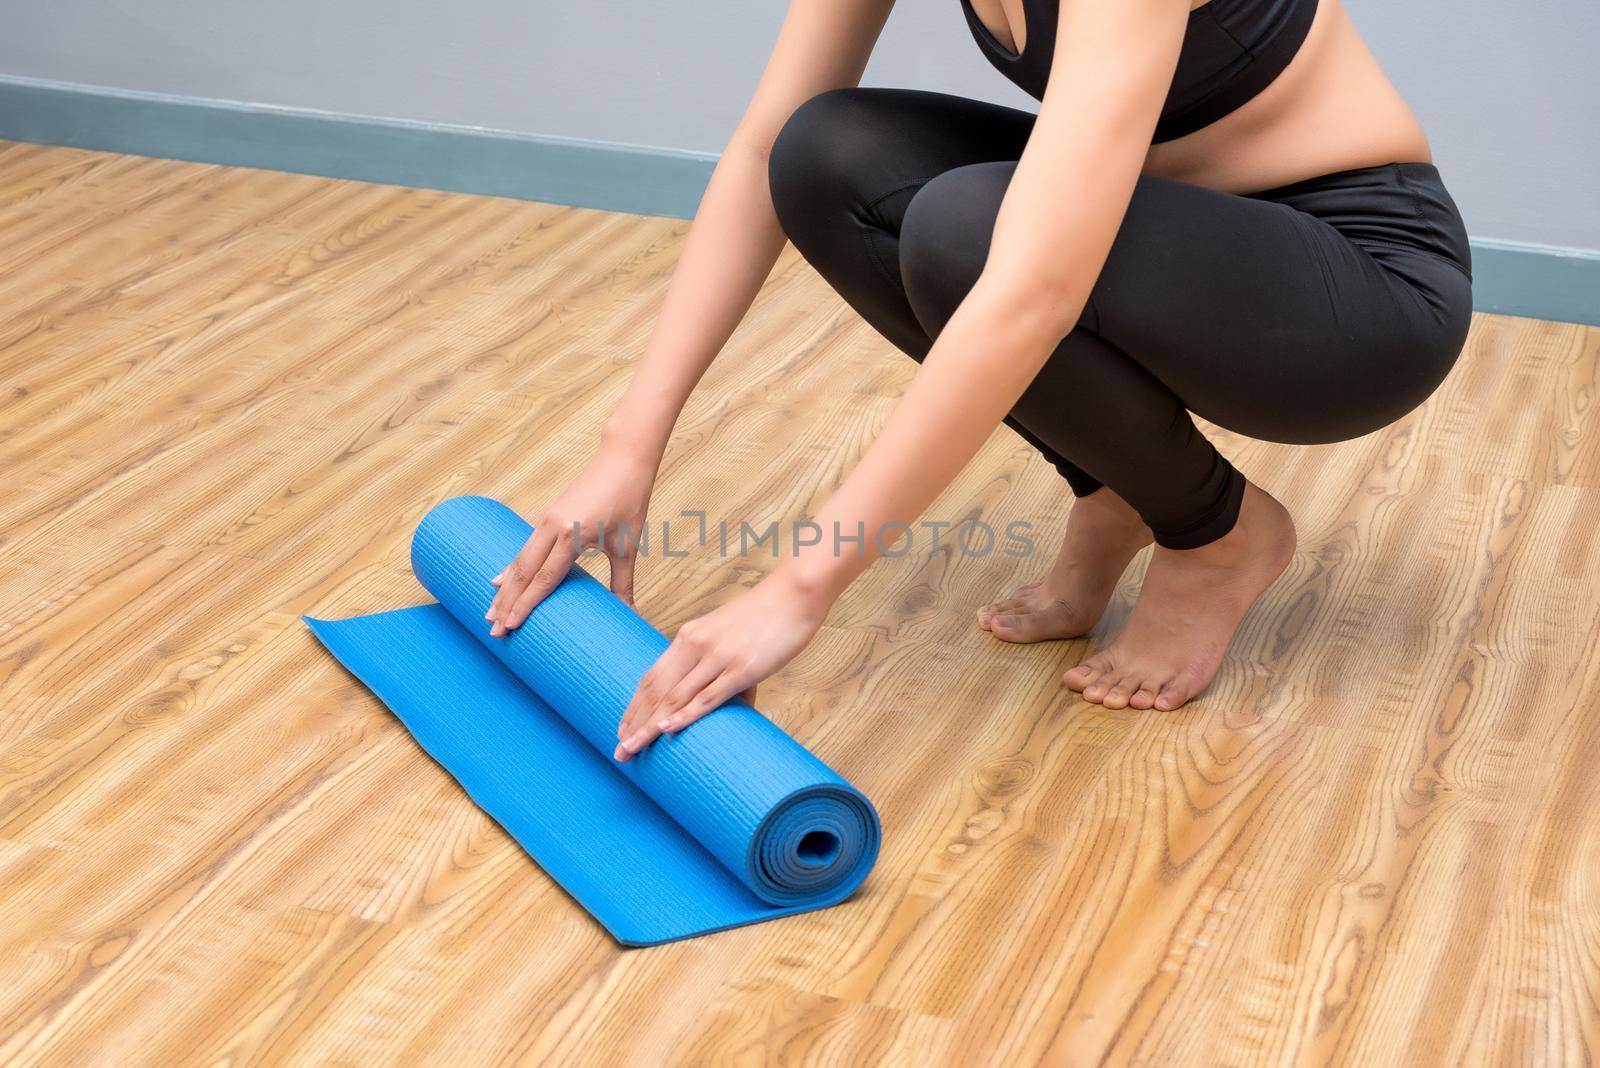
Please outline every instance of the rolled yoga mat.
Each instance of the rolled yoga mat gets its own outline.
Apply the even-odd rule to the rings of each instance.
[[[519,628],[503,638],[491,638],[484,616],[494,596],[491,579],[521,548],[533,529],[504,504],[477,496],[442,501],[422,519],[411,542],[412,570],[438,603],[335,621],[305,618],[321,643],[397,715],[416,739],[525,850],[623,945],[651,945],[832,905],[854,893],[874,864],[880,841],[879,817],[866,797],[744,701],[736,699],[622,764],[613,761],[617,726],[642,674],[669,645],[665,637],[577,565]]]

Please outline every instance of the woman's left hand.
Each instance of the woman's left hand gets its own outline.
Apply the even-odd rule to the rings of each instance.
[[[662,734],[677,732],[783,667],[803,649],[820,628],[833,598],[804,588],[779,571],[716,610],[685,623],[657,662],[644,674],[620,721],[615,759],[625,762]]]

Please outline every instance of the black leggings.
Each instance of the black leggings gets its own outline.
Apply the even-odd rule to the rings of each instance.
[[[1379,429],[1421,403],[1445,377],[1461,350],[1471,313],[1470,261],[1464,226],[1433,165],[1408,163],[1349,170],[1242,197],[1168,179],[1143,176],[1077,326],[1066,336],[1005,421],[1055,464],[1079,497],[1107,484],[1137,510],[1163,546],[1192,549],[1227,534],[1237,519],[1245,480],[1197,429],[1188,412],[1253,438],[1304,444],[1340,441]],[[1035,120],[1028,112],[943,94],[901,89],[854,88],[826,92],[797,108],[772,147],[769,173],[774,204],[784,231],[807,260],[882,336],[919,361],[981,272],[1003,194]]]

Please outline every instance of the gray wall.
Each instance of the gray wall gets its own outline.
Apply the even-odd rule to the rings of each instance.
[[[185,95],[712,152],[720,150],[754,84],[784,9],[783,0],[702,0],[690,4],[649,0],[465,0],[454,4],[401,0],[8,0],[0,36],[0,74]],[[1594,57],[1600,37],[1600,6],[1589,0],[1346,0],[1380,58],[1420,113],[1474,237],[1600,250],[1600,79]],[[1032,108],[1034,104],[987,66],[970,41],[956,0],[900,0],[865,82],[931,88]]]

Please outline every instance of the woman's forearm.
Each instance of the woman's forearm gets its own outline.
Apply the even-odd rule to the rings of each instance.
[[[663,305],[629,387],[605,427],[604,436],[609,445],[637,450],[653,463],[659,462],[676,420],[694,387],[748,310],[786,241],[771,203],[764,152],[734,142],[721,157],[697,211]]]
[[[985,443],[1049,357],[1065,331],[1063,308],[1081,307],[1093,278],[1091,274],[1074,293],[1062,293],[1058,301],[1042,302],[1010,286],[979,281],[943,329],[908,390],[870,449],[813,519],[822,532],[820,543],[802,550],[780,568],[801,589],[830,603],[862,570],[892,547]]]

